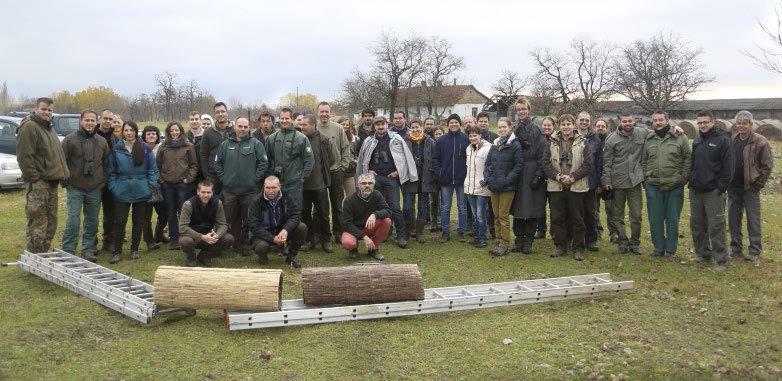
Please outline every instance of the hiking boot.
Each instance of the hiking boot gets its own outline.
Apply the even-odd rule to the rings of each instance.
[[[111,264],[115,264],[121,261],[121,253],[116,252],[118,253],[113,253],[112,257],[109,259],[109,263]]]
[[[308,251],[316,246],[316,243],[314,242],[308,241],[301,245],[300,250],[303,251]]]
[[[490,251],[490,254],[495,257],[504,256],[508,254],[510,250],[506,247],[502,246],[496,246],[495,248]]]
[[[584,259],[582,251],[583,250],[579,248],[574,250],[574,259],[577,261],[581,261]]]
[[[483,248],[487,247],[487,243],[484,241],[480,241],[474,246],[477,248]]]
[[[641,255],[641,252],[639,247],[637,246],[629,246],[628,249],[628,253],[630,253],[636,255]]]
[[[260,265],[264,265],[268,264],[269,261],[267,253],[260,253],[262,254],[258,254],[258,262]]]
[[[321,247],[324,252],[329,253],[333,253],[333,247],[330,241],[325,241],[321,242]]]
[[[510,251],[514,253],[518,253],[522,252],[522,244],[520,243],[516,243]]]
[[[747,259],[741,251],[738,252],[734,252],[730,254],[731,259],[732,258],[739,259]]]
[[[461,233],[457,233],[457,237],[459,242],[466,242],[466,238],[463,232]]]
[[[545,231],[537,231],[534,237],[534,239],[545,239],[546,235]]]
[[[90,251],[85,252],[81,253],[81,257],[84,259],[94,263],[95,262],[97,261],[97,258],[94,252]]]
[[[599,251],[599,247],[597,246],[596,242],[590,242],[586,244],[587,251],[588,250],[593,252],[597,252]]]
[[[369,256],[378,261],[382,261],[384,260],[384,256],[380,254],[378,250],[372,250],[368,252],[368,254]]]
[[[449,241],[450,239],[450,234],[448,233],[443,232],[439,240],[439,243],[445,243]]]
[[[195,251],[194,250],[190,252],[186,252],[186,263],[188,267],[196,267],[199,265],[198,264]]]
[[[140,258],[139,254],[137,250],[132,250],[130,253],[130,259],[133,260]]]
[[[614,244],[618,244],[620,242],[617,234],[611,234],[609,238],[609,242]]]
[[[757,264],[759,261],[759,255],[749,255],[742,258],[746,261],[748,261]]]
[[[211,256],[206,252],[202,251],[198,254],[197,258],[198,262],[204,267],[211,267]]]
[[[629,247],[626,245],[622,245],[621,243],[618,247],[618,254],[624,254],[629,252]]]
[[[713,270],[719,272],[724,272],[727,268],[726,264],[718,262],[713,265]]]
[[[358,257],[358,251],[357,249],[353,249],[348,252],[348,257],[351,259],[357,259]]]
[[[549,256],[553,258],[562,256],[566,253],[565,252],[562,248],[557,247],[554,251],[549,254]]]
[[[408,243],[406,239],[404,238],[397,238],[394,242],[397,246],[404,249],[405,248],[406,248]]]
[[[156,242],[152,242],[154,243],[147,243],[147,252],[150,252],[156,250],[160,248],[160,244]]]
[[[528,254],[532,253],[533,249],[533,241],[529,239],[525,239],[522,244],[521,248],[521,252],[524,254]]]
[[[425,234],[423,233],[425,224],[425,221],[417,221],[416,224],[415,229],[415,233],[416,239],[418,243],[422,244],[426,243]]]
[[[300,263],[295,257],[296,256],[288,255],[285,260],[287,262],[286,263],[290,264],[293,268],[301,268],[301,264]]]
[[[180,246],[179,245],[178,240],[176,241],[170,241],[169,244],[169,249],[172,250],[180,250]]]

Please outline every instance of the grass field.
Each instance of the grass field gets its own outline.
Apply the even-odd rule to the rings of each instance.
[[[553,248],[552,240],[537,240],[535,254],[490,258],[485,250],[476,250],[458,242],[415,244],[404,250],[389,246],[382,248],[388,263],[418,263],[426,288],[605,272],[617,280],[635,280],[635,291],[615,297],[519,306],[414,317],[227,333],[220,311],[199,311],[195,317],[164,317],[145,327],[64,289],[15,268],[0,268],[0,379],[480,379],[782,379],[782,211],[777,168],[770,191],[762,195],[764,252],[759,267],[742,261],[731,262],[728,271],[716,274],[707,266],[691,262],[688,205],[682,214],[681,262],[651,258],[646,220],[642,236],[642,256],[618,255],[608,241],[600,241],[600,253],[588,253],[584,262],[546,256]],[[24,248],[24,201],[23,192],[0,192],[0,261],[13,261]],[[150,282],[158,265],[184,265],[182,254],[161,249],[134,261],[126,260],[111,268]],[[351,264],[343,251],[330,254],[314,251],[300,254],[304,266],[337,266]],[[284,298],[301,297],[300,271],[286,267],[280,257],[274,256],[269,266],[284,269]],[[254,260],[229,253],[216,260],[216,266],[247,268],[256,266]],[[60,229],[64,221],[64,197],[60,197]],[[781,167],[780,146],[776,146],[776,161]],[[107,266],[107,256],[100,256],[99,263]],[[503,346],[505,337],[514,342]]]

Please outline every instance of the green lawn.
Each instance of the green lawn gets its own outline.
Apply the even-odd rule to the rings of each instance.
[[[763,194],[763,258],[758,268],[746,262],[732,262],[725,273],[714,273],[709,267],[691,262],[688,205],[682,216],[681,262],[651,258],[647,224],[642,235],[643,256],[617,255],[613,246],[602,240],[600,253],[588,253],[584,262],[546,256],[554,248],[551,240],[536,240],[536,252],[530,255],[514,254],[498,259],[459,243],[414,245],[405,250],[389,246],[382,248],[388,263],[417,263],[422,271],[425,287],[435,287],[607,272],[616,280],[635,280],[635,291],[610,298],[548,303],[414,317],[235,332],[225,331],[221,311],[199,311],[195,317],[163,317],[146,327],[17,268],[0,268],[0,379],[478,379],[643,379],[782,379],[782,222],[779,177],[775,175],[773,193]],[[0,261],[13,261],[24,248],[24,200],[22,192],[0,192]],[[184,265],[182,254],[163,250],[134,261],[126,260],[112,268],[150,282],[158,265]],[[304,266],[339,266],[351,263],[339,249],[334,255],[317,251],[300,254]],[[284,268],[284,298],[300,298],[300,272],[286,267],[280,257],[273,256],[270,266]],[[255,268],[255,260],[230,253],[215,261],[217,266]],[[64,221],[64,197],[61,198],[61,228]],[[267,350],[273,354],[269,361],[261,357]],[[98,263],[107,265],[107,256],[101,256]],[[504,337],[514,342],[503,346]]]

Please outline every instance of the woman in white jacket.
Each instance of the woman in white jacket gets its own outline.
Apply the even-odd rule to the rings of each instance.
[[[481,131],[476,127],[468,127],[465,132],[468,134],[470,144],[466,149],[466,160],[467,170],[464,182],[464,192],[469,203],[471,212],[473,216],[475,231],[475,237],[474,245],[478,248],[485,248],[487,245],[487,228],[486,221],[488,204],[491,193],[486,184],[484,177],[484,166],[492,144],[481,139]]]

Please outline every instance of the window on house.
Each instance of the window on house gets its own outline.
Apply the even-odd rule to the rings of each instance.
[[[478,108],[477,107],[473,107],[472,110],[472,115],[473,117],[477,117],[478,112]]]

